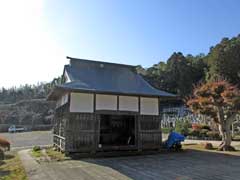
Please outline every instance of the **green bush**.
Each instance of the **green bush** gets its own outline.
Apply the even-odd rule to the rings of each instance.
[[[34,146],[32,151],[36,152],[41,150],[40,146]]]
[[[201,137],[208,137],[207,133],[210,131],[206,129],[201,129],[199,135]]]
[[[189,132],[189,136],[199,137],[200,135],[200,130],[192,130]]]
[[[212,139],[220,140],[221,138],[218,132],[214,131],[209,131],[206,129],[202,129],[200,130],[196,129],[198,130],[191,129],[193,130],[190,130],[188,135],[191,136],[195,137],[199,137],[203,138],[204,137],[208,137]]]
[[[162,128],[162,133],[167,134],[171,132],[172,130],[172,128]]]
[[[187,121],[181,121],[177,120],[175,126],[175,131],[185,136],[187,136],[189,132],[188,126],[189,128],[189,122]]]
[[[184,124],[188,126],[188,128],[192,128],[192,124],[187,118],[183,118],[182,122],[186,123]]]
[[[213,131],[209,131],[208,133],[207,131],[207,136],[214,139],[221,139],[221,138],[218,132]]]
[[[211,130],[210,126],[205,124],[203,124],[202,126],[201,124],[201,129],[205,129],[209,131]]]

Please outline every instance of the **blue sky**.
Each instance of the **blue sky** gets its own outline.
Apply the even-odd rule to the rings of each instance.
[[[59,43],[64,45],[67,51],[69,56],[73,56],[94,59],[134,64],[141,64],[144,66],[149,66],[161,60],[165,60],[175,51],[180,51],[186,54],[208,53],[209,47],[219,42],[224,37],[231,37],[240,33],[240,1],[222,0],[205,0],[200,1],[192,0],[162,0],[136,1],[122,0],[120,1],[108,0],[106,1],[56,1],[50,4],[46,10],[46,18]]]
[[[137,65],[140,64],[146,68],[160,61],[165,61],[175,51],[179,51],[185,54],[192,54],[207,53],[210,47],[216,44],[224,37],[232,37],[240,34],[240,1],[236,0],[203,0],[199,1],[195,0],[130,0],[75,0],[53,0],[49,1],[45,0],[22,0],[20,5],[18,0],[9,0],[10,3],[0,4],[0,16],[5,22],[5,29],[0,29],[0,35],[5,41],[0,42],[0,46],[6,54],[1,55],[6,61],[1,60],[1,66],[9,66],[14,62],[18,63],[12,72],[13,76],[8,79],[2,77],[5,73],[9,73],[9,69],[4,71],[0,71],[0,86],[10,86],[28,83],[36,83],[42,81],[48,81],[62,73],[62,69],[64,64],[68,63],[67,56]],[[5,47],[8,42],[9,46]]]

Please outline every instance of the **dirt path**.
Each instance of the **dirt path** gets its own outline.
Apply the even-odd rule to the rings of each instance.
[[[30,156],[30,150],[22,150],[18,152],[19,155],[26,172],[29,180],[51,180],[49,176],[47,174],[42,168],[41,165]]]

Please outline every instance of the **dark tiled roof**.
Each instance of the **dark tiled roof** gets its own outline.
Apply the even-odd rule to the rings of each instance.
[[[163,91],[159,90],[153,87],[143,79],[140,75],[135,72],[135,66],[102,62],[98,61],[83,60],[81,59],[70,58],[70,64],[65,66],[65,70],[68,74],[71,80],[71,82],[60,85],[55,88],[60,89],[80,91],[90,91],[102,93],[107,92],[105,93],[126,94],[136,95],[157,96],[162,96],[173,97],[176,95]]]

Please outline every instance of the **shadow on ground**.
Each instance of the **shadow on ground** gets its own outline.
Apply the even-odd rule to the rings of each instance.
[[[207,180],[213,179],[222,180],[235,179],[239,179],[240,175],[239,166],[240,168],[240,156],[236,156],[227,154],[222,154],[214,152],[206,152],[195,150],[186,150],[179,153],[166,153],[154,155],[123,157],[107,158],[89,159],[85,159],[81,160],[81,161],[98,166],[102,166],[108,169],[112,169],[129,178],[129,179],[140,180],[156,179],[183,180],[202,179]]]

